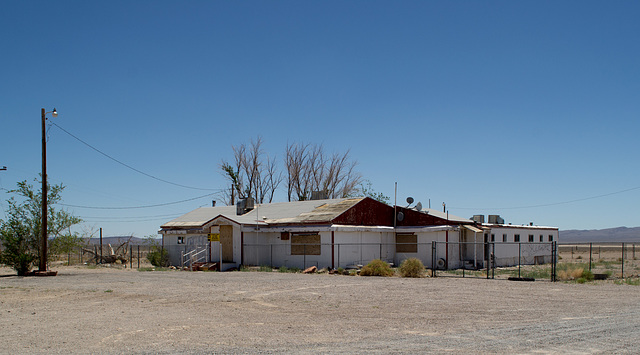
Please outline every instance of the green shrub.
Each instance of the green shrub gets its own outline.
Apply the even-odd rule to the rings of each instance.
[[[424,275],[425,268],[423,264],[420,259],[414,258],[408,258],[403,261],[400,265],[398,270],[402,277],[407,277],[418,278]]]
[[[281,266],[278,271],[282,273],[297,273],[301,271],[301,269],[296,267],[292,267],[290,268],[286,266]]]
[[[389,264],[379,259],[375,259],[361,269],[360,274],[362,276],[384,276],[386,277],[394,275],[394,271]]]
[[[594,280],[594,276],[592,272],[589,270],[584,270],[582,274],[582,278],[583,278],[587,281],[592,281]]]
[[[151,251],[147,254],[147,258],[150,263],[154,266],[159,267],[169,267],[169,255],[167,249],[159,248],[154,246]]]

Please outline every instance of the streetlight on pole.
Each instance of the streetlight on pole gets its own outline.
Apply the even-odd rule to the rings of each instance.
[[[42,211],[41,236],[39,273],[43,274],[47,274],[47,240],[48,236],[47,231],[47,216],[48,212],[47,199],[47,185],[46,162],[46,114],[51,113],[53,118],[57,117],[57,111],[54,107],[53,111],[47,112],[42,107],[41,111],[42,131],[42,177],[41,175],[42,183]]]

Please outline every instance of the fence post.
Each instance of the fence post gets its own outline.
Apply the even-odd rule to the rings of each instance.
[[[303,244],[303,271],[306,267],[306,244]]]
[[[492,279],[495,279],[495,258],[496,260],[495,251],[495,243],[496,242],[492,243],[492,258],[491,262],[492,266]]]
[[[591,271],[591,255],[593,255],[593,243],[589,243],[589,271]]]
[[[519,251],[518,260],[518,276],[520,279],[521,275],[521,242],[518,242]]]
[[[551,282],[555,282],[556,263],[557,255],[556,257],[555,243],[557,243],[552,241],[551,244],[551,254],[552,258],[551,275]]]
[[[487,268],[486,279],[489,279],[490,269],[490,255],[489,244],[486,240],[484,244],[486,266]]]
[[[625,248],[625,244],[623,241],[622,246],[622,257],[621,274],[621,278],[624,278],[624,265],[625,259],[624,261]]]
[[[436,241],[432,241],[432,263],[431,267],[432,271],[432,277],[436,277],[436,259],[437,255],[436,248]]]
[[[132,270],[132,264],[133,250],[132,245],[130,245],[130,267]]]
[[[137,253],[138,265],[137,267],[139,270],[140,266],[140,245],[137,245]]]

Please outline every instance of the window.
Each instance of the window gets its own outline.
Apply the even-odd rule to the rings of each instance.
[[[321,255],[321,236],[316,232],[314,233],[309,233],[291,234],[291,255]]]
[[[491,242],[495,242],[495,234],[491,234]]]
[[[534,242],[534,235],[529,235],[528,241],[530,242]]]
[[[417,235],[413,234],[396,234],[396,253],[417,253]]]
[[[519,234],[515,234],[514,237],[514,242],[520,242],[520,236]]]
[[[548,237],[548,241],[551,242],[553,241],[553,235],[549,235]]]
[[[540,235],[539,238],[539,242],[543,242],[544,238],[543,235]]]
[[[502,241],[504,242],[507,242],[507,234],[503,234],[502,239],[503,237]]]
[[[184,244],[184,237],[182,236],[178,236],[177,239],[177,244]]]

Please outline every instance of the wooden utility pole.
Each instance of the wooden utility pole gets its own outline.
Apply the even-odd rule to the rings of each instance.
[[[42,216],[41,229],[41,237],[39,271],[43,272],[47,272],[47,186],[46,163],[46,117],[45,110],[43,107],[41,110],[42,138],[42,174],[41,178],[42,182],[42,208],[41,212]]]

